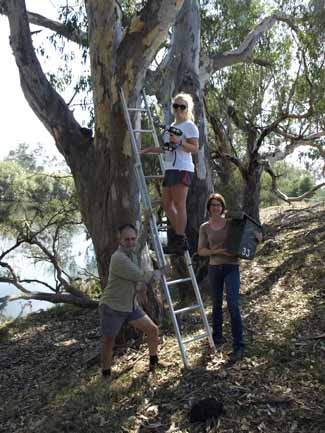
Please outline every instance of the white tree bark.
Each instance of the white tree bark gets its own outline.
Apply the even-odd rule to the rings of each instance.
[[[131,156],[131,147],[127,133],[118,97],[118,86],[122,86],[128,99],[129,106],[135,104],[141,90],[146,70],[151,63],[161,43],[166,39],[168,31],[182,5],[183,0],[149,0],[140,13],[133,18],[129,27],[124,32],[121,26],[120,7],[116,1],[105,2],[97,0],[88,0],[87,9],[89,25],[90,56],[96,121],[94,138],[89,132],[81,128],[63,99],[50,85],[43,72],[32,45],[26,9],[24,0],[13,0],[6,3],[11,33],[11,43],[20,75],[21,85],[28,102],[36,114],[53,136],[57,146],[69,165],[77,187],[82,215],[94,243],[100,277],[104,286],[107,278],[109,257],[115,247],[116,227],[125,222],[133,221],[138,218],[138,197]]]

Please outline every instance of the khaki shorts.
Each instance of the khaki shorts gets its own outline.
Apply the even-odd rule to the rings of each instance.
[[[102,334],[104,336],[110,336],[115,337],[119,332],[124,322],[136,320],[143,318],[145,314],[142,309],[137,305],[132,312],[123,312],[114,310],[106,304],[101,304],[99,307],[100,319]]]

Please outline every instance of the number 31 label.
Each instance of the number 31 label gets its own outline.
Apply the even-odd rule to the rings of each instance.
[[[249,248],[243,247],[242,251],[242,255],[246,257],[250,257],[251,250]]]

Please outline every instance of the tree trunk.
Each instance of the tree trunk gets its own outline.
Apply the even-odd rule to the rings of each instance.
[[[199,227],[204,220],[206,199],[212,189],[212,182],[207,141],[207,124],[204,111],[203,98],[203,91],[200,84],[199,77],[200,35],[200,15],[199,4],[197,0],[187,0],[184,4],[176,19],[170,51],[160,67],[159,73],[161,86],[156,89],[158,100],[163,107],[167,124],[171,122],[170,102],[173,95],[181,91],[192,94],[195,106],[195,122],[199,129],[200,137],[200,145],[198,153],[194,157],[196,171],[193,183],[190,187],[187,202],[188,221],[186,230],[192,252],[197,250],[198,231]]]
[[[260,223],[259,205],[260,201],[261,179],[263,171],[263,166],[259,165],[257,161],[252,161],[249,166],[247,173],[244,180],[245,182],[243,196],[243,210],[253,218]]]
[[[194,180],[189,189],[187,201],[187,212],[188,218],[186,232],[189,242],[190,249],[192,253],[197,251],[198,233],[200,225],[204,220],[207,196],[212,190],[212,180],[209,159],[209,152],[207,144],[207,125],[203,102],[203,90],[200,83],[199,76],[200,42],[200,8],[198,0],[187,0],[176,18],[170,50],[159,69],[159,88],[155,88],[158,100],[163,108],[166,123],[170,124],[172,119],[170,110],[172,96],[183,91],[192,95],[195,107],[195,122],[198,127],[200,136],[198,153],[193,157],[195,165],[195,173]],[[179,286],[179,298],[182,303],[186,304],[194,295],[193,291],[188,289],[192,286],[186,282]],[[177,273],[184,276],[188,274],[187,268],[183,258],[172,258],[172,264]]]
[[[135,106],[142,88],[145,74],[162,42],[166,39],[168,31],[182,5],[183,0],[152,0],[147,2],[139,14],[135,15],[127,29],[122,29],[122,19],[118,2],[114,0],[107,2],[96,0],[88,0],[86,4],[89,34],[89,46],[95,116],[95,131],[93,139],[91,131],[81,128],[64,100],[51,86],[42,70],[33,48],[26,9],[25,0],[13,0],[8,3],[8,13],[11,35],[10,40],[20,75],[21,85],[27,100],[33,110],[54,138],[59,151],[63,154],[74,178],[80,203],[80,208],[84,222],[93,240],[102,288],[106,285],[108,274],[108,267],[111,254],[116,247],[116,231],[118,226],[127,222],[136,222],[139,218],[139,196],[134,174],[131,146],[121,107],[119,96],[119,86],[123,87],[129,106]]]

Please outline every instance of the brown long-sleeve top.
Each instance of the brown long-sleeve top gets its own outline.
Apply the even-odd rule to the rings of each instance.
[[[223,228],[216,230],[210,227],[209,221],[204,223],[200,227],[199,234],[198,249],[202,248],[215,249],[223,249],[227,234],[228,226],[227,221]],[[239,264],[239,258],[232,256],[221,255],[216,254],[209,257],[209,265],[235,264]]]

